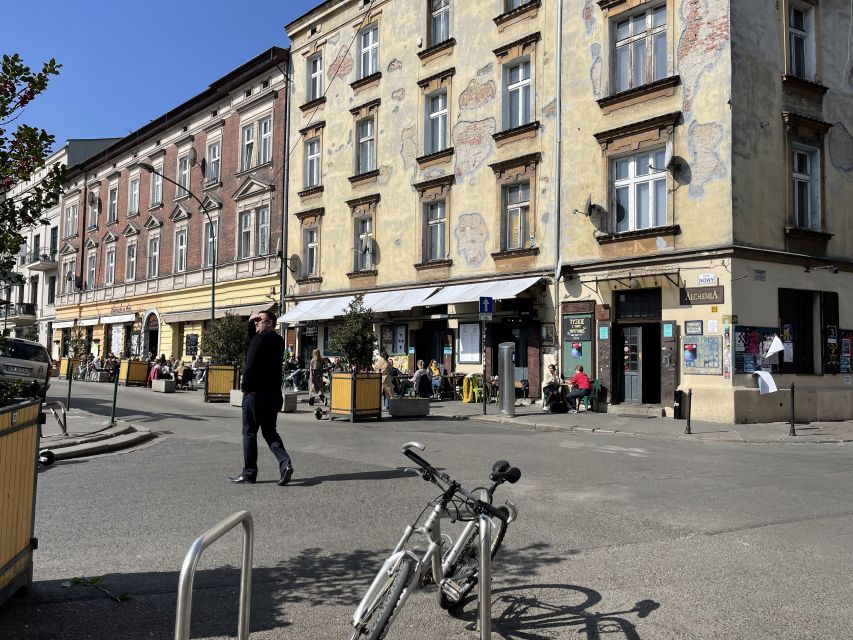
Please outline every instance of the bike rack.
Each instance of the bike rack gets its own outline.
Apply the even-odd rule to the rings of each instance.
[[[252,515],[247,510],[240,510],[225,519],[198,538],[191,546],[184,560],[179,579],[175,632],[175,640],[188,640],[190,628],[193,580],[202,552],[240,523],[243,527],[243,536],[238,629],[238,640],[249,640],[249,621],[251,594],[251,577],[254,531]]]
[[[46,406],[51,412],[55,418],[64,436],[68,436],[67,427],[67,414],[65,405],[60,401],[49,401],[47,402],[43,402],[43,411]]]
[[[492,522],[486,514],[481,514],[479,527],[480,539],[480,559],[478,589],[479,590],[478,617],[480,636],[480,640],[491,640],[491,554]]]

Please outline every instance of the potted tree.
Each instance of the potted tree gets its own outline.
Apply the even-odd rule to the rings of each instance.
[[[242,369],[245,357],[247,333],[244,318],[227,312],[224,317],[212,321],[209,328],[202,334],[201,355],[209,359],[205,381],[205,402],[229,402],[233,391],[239,391],[239,373]]]
[[[66,379],[74,374],[75,370],[87,355],[87,348],[88,346],[85,329],[81,327],[72,327],[68,356],[60,359],[60,377]]]
[[[364,307],[362,295],[357,295],[351,302],[329,343],[329,349],[333,352],[341,354],[342,361],[349,371],[342,373],[331,373],[330,417],[345,416],[352,422],[362,419],[371,418],[381,419],[381,375],[371,371],[377,338],[373,330],[373,311]]]

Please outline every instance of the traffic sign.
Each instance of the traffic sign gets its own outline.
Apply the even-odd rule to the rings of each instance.
[[[480,320],[485,321],[492,321],[493,303],[493,298],[491,297],[482,296],[479,300],[479,316]]]

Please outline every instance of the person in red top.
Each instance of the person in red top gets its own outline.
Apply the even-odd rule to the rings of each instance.
[[[591,388],[590,379],[584,371],[582,365],[578,365],[574,376],[569,382],[570,386],[570,390],[566,397],[569,403],[570,408],[569,413],[577,413],[577,399],[589,395]]]

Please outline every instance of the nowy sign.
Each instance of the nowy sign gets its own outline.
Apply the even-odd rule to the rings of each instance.
[[[697,285],[717,285],[718,281],[716,274],[712,273],[708,273],[706,274],[702,274],[698,276],[697,281]]]
[[[707,287],[680,288],[680,303],[682,306],[695,305],[714,305],[724,303],[724,287],[720,286]]]

